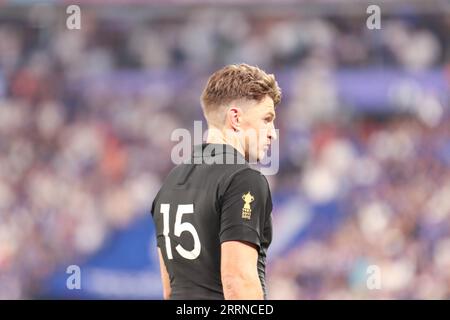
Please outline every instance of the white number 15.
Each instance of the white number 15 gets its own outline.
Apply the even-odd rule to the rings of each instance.
[[[194,208],[193,204],[186,204],[184,205],[178,205],[175,221],[174,230],[174,236],[180,237],[182,232],[188,232],[192,235],[194,242],[194,248],[189,251],[184,248],[179,244],[175,247],[177,251],[183,258],[191,260],[196,259],[199,255],[201,250],[201,246],[199,237],[197,232],[195,228],[191,223],[187,222],[181,222],[183,214],[194,214]],[[161,204],[160,210],[163,215],[163,234],[165,238],[165,245],[168,259],[173,259],[171,243],[169,236],[169,220],[170,204]]]

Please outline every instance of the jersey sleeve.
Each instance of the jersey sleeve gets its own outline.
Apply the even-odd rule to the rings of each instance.
[[[259,247],[261,243],[261,235],[264,224],[268,193],[268,185],[266,180],[259,172],[249,168],[235,174],[232,178],[222,197],[221,205],[220,230],[220,242],[231,241],[243,241],[253,243]]]

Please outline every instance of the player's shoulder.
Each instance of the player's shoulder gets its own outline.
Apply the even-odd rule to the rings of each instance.
[[[269,186],[268,182],[266,178],[260,171],[249,166],[245,166],[236,170],[230,175],[226,177],[223,182],[223,187],[222,185],[223,190],[229,189],[231,185],[235,187],[237,186],[246,187],[251,186],[258,189],[263,193],[269,192]]]
[[[267,180],[266,178],[260,171],[249,166],[245,167],[241,168],[234,173],[234,176],[243,179],[248,179],[262,182],[267,185]]]

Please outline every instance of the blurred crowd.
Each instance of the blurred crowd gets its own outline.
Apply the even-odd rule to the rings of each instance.
[[[345,298],[450,298],[450,135],[447,106],[433,96],[432,121],[421,113],[367,115],[362,111],[344,112],[334,83],[328,78],[341,68],[387,67],[415,72],[448,66],[450,20],[439,16],[420,16],[412,13],[383,22],[383,32],[370,32],[365,26],[365,16],[298,16],[289,11],[272,15],[266,11],[201,9],[165,11],[82,9],[82,30],[66,30],[62,10],[38,6],[18,8],[0,17],[0,298],[31,298],[39,293],[39,283],[60,264],[89,256],[106,243],[111,231],[125,227],[138,216],[146,214],[163,178],[172,167],[170,155],[174,142],[169,139],[174,128],[192,128],[194,120],[202,119],[199,96],[210,72],[227,63],[246,62],[285,76],[279,79],[285,95],[277,119],[281,134],[280,174],[270,177],[275,204],[274,219],[283,214],[283,201],[286,190],[293,192],[299,207],[335,201],[343,212],[326,234],[314,234],[293,246],[291,250],[271,263],[268,276],[271,298],[310,299]],[[380,266],[382,290],[367,290],[366,271],[368,265]]]
[[[317,203],[337,202],[342,217],[335,226],[319,234],[310,236],[285,256],[274,260],[270,270],[270,286],[273,299],[448,299],[450,295],[450,132],[448,120],[431,129],[421,123],[415,117],[401,116],[380,122],[374,120],[357,122],[352,129],[329,126],[319,128],[314,138],[304,172],[298,176],[298,193]]]

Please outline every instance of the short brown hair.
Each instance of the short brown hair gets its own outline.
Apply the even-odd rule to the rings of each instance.
[[[267,95],[272,99],[275,106],[281,101],[281,90],[277,83],[273,74],[268,74],[259,68],[245,64],[234,64],[228,65],[217,71],[210,77],[204,90],[201,96],[201,102],[205,115],[221,106],[236,100],[243,99],[261,101]]]

